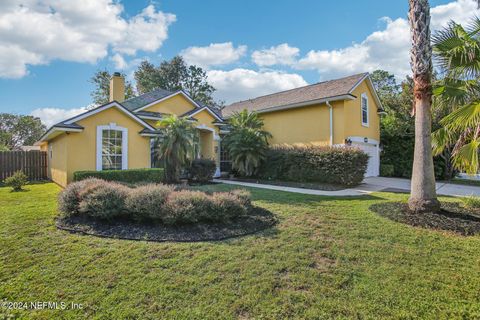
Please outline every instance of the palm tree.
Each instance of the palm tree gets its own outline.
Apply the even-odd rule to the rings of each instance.
[[[440,204],[436,196],[435,182],[431,140],[431,122],[432,116],[431,112],[432,92],[431,80],[432,76],[432,50],[430,42],[430,10],[428,0],[409,0],[409,20],[412,39],[411,62],[414,84],[414,107],[413,111],[415,115],[415,145],[410,197],[408,203],[410,210],[415,213],[430,212],[437,212],[440,208]]]
[[[159,121],[159,126],[163,128],[163,136],[157,140],[157,154],[164,160],[165,166],[165,174],[166,182],[171,183],[178,183],[181,169],[190,163],[195,157],[195,151],[198,144],[198,134],[197,130],[191,122],[185,118],[180,118],[175,115],[170,115]]]
[[[247,176],[251,176],[255,174],[257,170],[266,157],[266,153],[268,148],[268,139],[272,135],[263,129],[263,121],[256,112],[249,112],[243,109],[243,111],[235,113],[228,120],[230,131],[223,140],[232,162],[232,168],[238,170],[240,174]]]
[[[440,154],[445,150],[451,148],[453,165],[459,170],[472,174],[477,173],[479,169],[479,161],[478,156],[480,149],[480,86],[479,82],[480,74],[480,19],[476,17],[466,29],[452,21],[448,26],[434,35],[433,40],[435,57],[445,77],[434,89],[436,105],[451,112],[439,122],[443,127],[433,133],[434,154]]]

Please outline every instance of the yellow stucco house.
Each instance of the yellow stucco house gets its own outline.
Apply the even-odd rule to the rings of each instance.
[[[368,73],[362,73],[338,79],[327,81],[243,101],[237,102],[225,107],[222,111],[222,115],[226,118],[234,113],[245,109],[259,113],[264,121],[264,129],[272,134],[271,144],[299,144],[332,145],[338,146],[349,145],[360,148],[370,156],[366,176],[378,176],[380,161],[380,115],[383,111],[381,104]]]
[[[190,118],[198,129],[200,140],[199,157],[213,159],[217,162],[217,177],[220,173],[219,168],[219,128],[223,124],[223,120],[216,110],[195,101],[183,91],[172,92],[160,89],[124,101],[125,86],[123,77],[116,72],[110,81],[110,102],[79,115],[56,124],[50,128],[46,132],[37,143],[41,149],[48,152],[48,177],[61,186],[65,186],[72,181],[74,172],[84,170],[97,170],[147,168],[152,167],[152,140],[160,133],[156,125],[159,120],[168,113]]]
[[[61,186],[65,186],[72,181],[74,171],[95,170],[146,168],[152,167],[152,140],[161,133],[155,124],[167,114],[174,114],[187,118],[194,122],[200,137],[199,157],[213,159],[217,162],[216,176],[220,175],[222,161],[228,162],[221,150],[221,135],[226,132],[224,119],[236,112],[245,109],[258,112],[264,120],[266,130],[272,134],[271,144],[289,144],[350,145],[359,147],[370,155],[366,176],[377,176],[379,172],[380,115],[382,108],[368,73],[360,74],[285,91],[235,103],[225,107],[221,112],[196,102],[183,91],[172,92],[160,89],[124,101],[124,79],[116,72],[110,81],[110,102],[79,115],[56,124],[47,130],[37,144],[48,153],[48,176]]]

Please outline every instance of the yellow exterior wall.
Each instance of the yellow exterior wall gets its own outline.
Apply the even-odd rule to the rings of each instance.
[[[204,110],[205,111],[198,112],[200,113],[194,115],[193,118],[195,118],[197,120],[196,125],[204,125],[215,130],[215,131],[218,135],[219,130],[218,126],[216,126],[212,123],[216,121],[216,120],[209,112]]]
[[[65,133],[60,136],[49,141],[46,147],[48,149],[52,145],[52,159],[48,154],[49,168],[49,177],[55,182],[64,187],[73,180],[73,172],[83,170],[96,170],[96,154],[97,126],[106,125],[114,123],[118,126],[123,127],[128,129],[128,168],[150,168],[150,137],[141,137],[139,133],[144,127],[121,111],[113,107],[93,115],[76,122],[85,129],[81,132],[77,132]]]
[[[203,158],[211,159],[215,160],[218,167],[220,164],[219,153],[214,149],[219,148],[219,141],[214,140],[213,132],[204,130],[200,130],[200,153]],[[209,128],[214,130],[216,135],[220,134],[219,133],[219,128],[213,124],[216,120],[209,112],[204,110],[193,116],[197,121],[195,124],[197,126],[205,126]]]
[[[147,108],[141,111],[158,112],[169,114],[181,115],[195,108],[193,104],[181,94],[178,94],[174,96],[151,106]]]
[[[84,128],[83,132],[69,134],[68,153],[68,182],[72,182],[73,172],[83,170],[96,170],[96,144],[97,126],[106,125],[114,123],[118,126],[123,127],[128,129],[128,169],[139,168],[150,168],[150,139],[147,137],[142,137],[139,133],[144,127],[121,111],[113,107],[76,122]]]
[[[64,187],[68,184],[68,171],[67,169],[68,155],[67,149],[68,145],[68,138],[70,137],[64,134],[49,141],[47,147],[48,176],[51,180]],[[52,148],[52,156],[50,157],[49,149]]]
[[[326,104],[318,104],[310,106],[301,107],[278,111],[259,114],[264,121],[264,129],[270,132],[273,136],[270,140],[270,144],[296,144],[309,143],[319,145],[330,144],[330,126],[329,109]],[[334,123],[334,143],[342,143],[344,126],[343,115],[343,101],[332,102]]]
[[[358,98],[354,100],[345,101],[345,137],[353,136],[366,137],[380,141],[380,117],[377,112],[378,106],[376,103],[372,93],[366,81],[364,81],[354,90],[353,94]],[[361,97],[362,93],[366,93],[368,98],[369,114],[369,127],[362,126],[361,113]]]
[[[214,150],[214,143],[213,136],[212,132],[203,130],[200,130],[199,138],[200,142],[200,152],[201,158],[208,159],[215,159]]]
[[[309,143],[319,145],[328,145],[330,142],[330,126],[329,107],[325,103],[315,105],[295,108],[259,114],[264,121],[264,129],[270,132],[273,136],[270,140],[270,144],[296,144]],[[372,92],[366,82],[364,81],[352,92],[357,98],[353,100],[348,100],[331,102],[333,109],[333,124],[334,131],[333,140],[333,144],[343,144],[346,138],[353,136],[366,137],[380,141],[380,119],[377,112],[378,106],[375,101]],[[368,97],[369,109],[369,127],[362,126],[361,117],[361,93],[366,93]]]

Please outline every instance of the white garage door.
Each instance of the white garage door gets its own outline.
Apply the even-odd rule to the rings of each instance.
[[[360,143],[355,143],[355,142],[351,145],[359,148],[369,155],[369,160],[365,176],[368,177],[375,176],[379,176],[379,167],[380,163],[379,154],[379,149],[377,145],[376,144]]]

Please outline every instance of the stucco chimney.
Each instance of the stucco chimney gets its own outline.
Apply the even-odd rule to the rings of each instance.
[[[110,97],[109,101],[111,101],[115,100],[119,102],[123,102],[125,99],[125,82],[124,78],[119,72],[115,72],[110,80]]]

